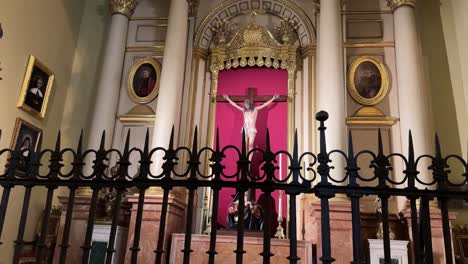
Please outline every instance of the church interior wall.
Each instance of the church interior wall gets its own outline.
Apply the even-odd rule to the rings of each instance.
[[[452,99],[446,95],[442,97],[450,106],[450,108],[455,107],[456,119],[458,130],[461,154],[468,158],[468,77],[468,52],[466,48],[468,45],[468,34],[466,30],[468,26],[468,20],[466,16],[468,9],[468,2],[461,0],[442,0],[440,3],[440,16],[443,34],[443,41],[445,45],[451,84]],[[454,122],[453,118],[442,120],[439,117],[435,122]],[[456,140],[445,137],[444,141]],[[442,101],[438,104],[446,106]],[[440,86],[434,88],[443,89]]]
[[[468,22],[465,15],[468,8],[466,1],[457,1],[446,0],[442,1],[431,1],[416,13],[422,45],[422,49],[425,61],[425,66],[430,73],[429,77],[434,113],[435,128],[444,147],[442,151],[446,153],[457,153],[462,155],[466,158],[468,154],[467,146],[468,138],[468,87],[465,80],[468,73],[466,65],[467,52],[463,47],[468,46],[468,35],[466,29]],[[468,213],[463,209],[467,207],[466,203],[455,205],[458,212],[455,224],[466,224],[468,220]],[[453,172],[458,174],[461,170],[457,170]],[[447,118],[449,115],[456,118]]]
[[[9,147],[12,136],[15,119],[19,117],[42,129],[44,134],[43,146],[48,147],[53,146],[58,130],[63,129],[62,145],[71,146],[77,144],[80,128],[86,129],[92,100],[94,83],[97,75],[98,62],[100,57],[102,35],[105,30],[107,5],[101,0],[97,1],[51,0],[49,1],[29,1],[27,5],[22,1],[4,1],[0,10],[0,15],[4,33],[0,46],[0,55],[2,66],[0,86],[2,91],[0,99],[0,115],[2,134],[0,148]],[[56,74],[45,119],[40,121],[16,107],[24,76],[29,55],[33,55],[51,69]],[[2,235],[2,240],[7,242],[0,246],[1,263],[9,263],[13,253],[11,249],[16,233],[23,192],[21,188],[15,188],[11,193],[8,211],[9,216],[5,221],[4,231]],[[28,217],[28,224],[26,228],[25,240],[33,240],[36,225],[45,202],[45,189],[34,187]]]

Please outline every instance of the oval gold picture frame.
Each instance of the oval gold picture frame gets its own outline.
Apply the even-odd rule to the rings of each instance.
[[[357,102],[362,105],[372,106],[378,104],[384,99],[388,92],[389,86],[389,78],[388,71],[386,67],[381,61],[376,58],[369,56],[364,56],[356,59],[351,65],[348,72],[348,91],[353,99]],[[357,74],[361,75],[364,74],[362,69],[364,66],[368,68],[368,72],[365,74],[373,74],[371,69],[376,69],[380,77],[380,85],[375,85],[379,83],[378,80],[371,80],[362,84],[356,84],[356,78],[360,78],[362,76],[356,76]],[[375,88],[378,86],[378,90]],[[370,78],[375,77],[371,76]]]
[[[160,81],[161,69],[161,65],[156,59],[147,57],[141,60],[134,64],[129,74],[127,88],[130,99],[134,102],[138,104],[146,104],[154,100],[158,96]],[[134,86],[136,76],[138,78],[142,67],[148,67],[151,66],[154,71],[154,86],[149,94],[145,96],[141,96],[137,94],[135,84]]]

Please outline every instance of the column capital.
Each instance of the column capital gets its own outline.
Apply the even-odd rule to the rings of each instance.
[[[416,0],[387,0],[387,4],[392,10],[393,11],[399,7],[406,5],[414,7],[416,3]]]
[[[189,5],[189,16],[194,17],[197,15],[198,9],[199,4],[200,0],[187,0],[187,1]]]
[[[131,17],[134,11],[137,4],[136,0],[110,0],[109,2],[110,10],[111,14],[121,14],[126,16],[129,18]]]

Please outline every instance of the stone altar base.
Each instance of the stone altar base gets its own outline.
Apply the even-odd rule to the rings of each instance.
[[[69,241],[70,247],[68,248],[66,262],[68,264],[81,263],[83,251],[81,247],[84,243],[86,233],[90,204],[91,206],[91,197],[76,195],[72,215],[72,221],[70,230]],[[61,217],[59,232],[58,233],[56,247],[54,255],[53,264],[58,263],[60,254],[60,246],[62,242],[63,231],[68,204],[68,196],[59,196],[58,198],[63,210]],[[119,217],[118,227],[128,227],[128,204],[122,202],[122,206]],[[98,207],[96,213],[97,218],[102,215],[99,208],[103,205],[98,201]],[[96,219],[94,231],[96,230],[96,226],[100,222]],[[118,241],[117,243],[121,243],[122,241]],[[125,238],[122,239],[125,243]]]
[[[432,237],[433,259],[433,264],[445,264],[445,251],[443,234],[442,219],[442,215],[440,209],[434,204],[430,202],[430,213],[431,233]],[[412,240],[411,211],[408,207],[401,212],[408,226],[408,232],[411,240]],[[451,222],[456,219],[456,213],[452,212],[449,212],[449,221]],[[410,255],[413,260],[414,258],[412,250],[412,245],[410,245],[409,250]],[[452,241],[452,250],[453,248],[453,239]],[[453,261],[455,258],[453,255]]]
[[[162,194],[158,194],[154,195],[145,195],[143,210],[143,218],[141,226],[140,249],[138,256],[138,263],[154,263],[155,255],[154,251],[156,250],[159,231],[159,227],[163,196]],[[185,214],[186,204],[182,201],[174,196],[170,195],[168,201],[168,208],[166,222],[164,242],[164,250],[163,259],[166,259],[167,255],[166,252],[169,252],[170,248],[170,238],[173,233],[180,233],[184,231],[185,225]],[[131,251],[128,249],[133,246],[135,226],[138,203],[138,194],[127,197],[128,202],[132,204],[131,212],[131,216],[129,228],[127,249],[125,259],[125,263],[130,263],[131,257]],[[177,262],[169,262],[172,263],[179,263]]]
[[[219,253],[216,256],[216,263],[235,263],[235,256],[236,242],[237,240],[235,236],[229,236],[217,235],[216,251]],[[208,263],[208,254],[205,252],[209,250],[209,243],[210,239],[209,235],[199,235],[193,234],[191,248],[193,251],[190,260],[191,263],[203,264]],[[263,263],[263,258],[259,255],[263,250],[263,237],[244,237],[244,249],[246,252],[243,258],[244,263],[254,264],[259,263]],[[285,264],[289,263],[288,257],[289,255],[289,240],[285,239],[285,240],[271,239],[271,251],[274,255],[271,259],[271,263],[280,264]],[[173,234],[170,256],[170,263],[183,263],[183,253],[180,251],[183,249],[185,234]],[[312,243],[305,241],[298,241],[297,249],[298,255],[301,259],[297,263],[312,263]]]
[[[68,249],[66,263],[81,263],[82,253],[81,245],[83,245],[85,237],[88,218],[88,214],[91,201],[91,198],[89,197],[76,196],[73,211],[72,218],[72,222],[70,232],[70,238],[69,242],[70,246]],[[61,218],[59,232],[57,238],[56,248],[54,256],[54,263],[58,263],[60,254],[60,246],[62,242],[63,230],[65,222],[66,211],[68,204],[68,196],[59,196],[58,198],[62,206],[63,210]]]
[[[353,257],[352,234],[352,218],[351,203],[345,200],[341,201],[337,200],[331,200],[329,205],[330,211],[329,210],[330,220],[330,232],[332,257],[336,259],[334,263],[350,263]],[[320,257],[322,256],[321,237],[321,209],[320,200],[316,200],[311,202],[309,209],[310,215],[306,217],[306,221],[311,221],[310,224],[309,232],[306,233],[306,239],[317,245],[317,259],[320,263]]]

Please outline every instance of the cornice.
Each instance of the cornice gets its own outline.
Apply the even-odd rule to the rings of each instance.
[[[129,18],[131,17],[135,10],[135,8],[137,4],[136,0],[110,0],[109,5],[111,14],[121,14],[126,16]]]

